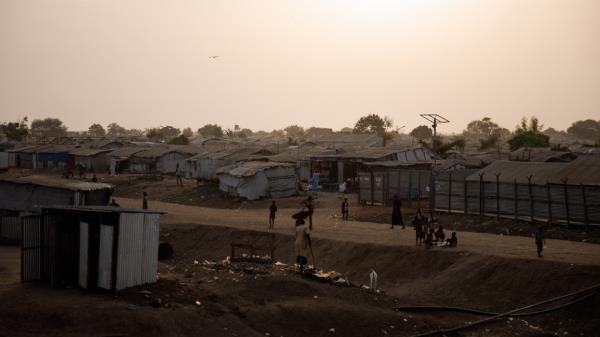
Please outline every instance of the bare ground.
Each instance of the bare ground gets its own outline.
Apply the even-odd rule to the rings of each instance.
[[[239,228],[266,231],[268,199],[255,202],[228,200],[230,206],[213,208],[209,201],[202,207],[160,202],[155,199],[177,200],[180,191],[168,181],[147,184],[151,198],[150,208],[167,210],[161,221],[161,234],[174,246],[174,258],[159,263],[160,280],[155,284],[128,290],[117,294],[60,288],[50,289],[40,285],[19,283],[19,248],[0,246],[0,329],[0,336],[395,336],[409,336],[441,327],[448,327],[479,319],[473,315],[442,312],[395,312],[391,307],[411,305],[449,305],[496,311],[504,311],[586,287],[600,281],[600,245],[550,239],[543,259],[536,258],[532,238],[459,231],[459,248],[426,250],[414,245],[414,232],[410,229],[391,229],[383,223],[340,220],[338,208],[341,196],[326,193],[319,196],[314,221],[315,252],[318,268],[341,272],[355,286],[340,287],[307,279],[285,268],[273,267],[265,272],[248,272],[241,268],[207,268],[204,259],[219,261],[229,254],[230,231]],[[542,316],[499,320],[491,324],[459,333],[454,336],[597,336],[600,325],[600,296],[596,295],[578,305]],[[293,227],[290,215],[297,210],[302,197],[281,200],[276,224],[277,260],[290,264],[294,260],[292,244]],[[129,191],[120,187],[116,196],[121,206],[138,207],[141,203],[137,196],[139,188],[134,183]],[[368,292],[359,287],[367,281],[371,267],[379,273],[381,293]]]

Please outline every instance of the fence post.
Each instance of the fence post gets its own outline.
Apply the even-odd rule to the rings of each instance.
[[[430,199],[429,203],[430,209],[430,215],[431,219],[435,219],[435,211],[434,211],[436,207],[436,187],[435,174],[432,170],[430,173],[430,184],[429,182],[430,188],[429,187],[430,195]],[[419,192],[420,190],[420,170],[419,172]],[[420,206],[420,198],[419,200],[419,208]]]
[[[480,216],[483,216],[484,212],[484,206],[483,195],[484,191],[483,184],[483,173],[480,173],[479,175],[480,179],[479,180],[480,184],[479,193],[479,200]]]
[[[371,190],[370,203],[372,207],[374,204],[374,188],[375,190],[374,177],[373,171],[371,168],[370,172],[370,176]]]
[[[451,211],[451,206],[452,188],[452,172],[449,172],[448,179],[448,212],[450,215]]]
[[[582,184],[581,183],[582,195],[583,199],[584,215],[584,223],[586,227],[586,231],[587,231],[587,227],[589,223],[589,217],[587,203],[587,198],[585,190],[585,186]]]
[[[528,185],[528,191],[530,203],[530,210],[531,222],[534,222],[534,202],[532,192],[532,186],[531,182],[533,175],[529,175],[528,177],[527,175]]]
[[[548,181],[546,182],[547,190],[547,197],[548,215],[548,223],[549,225],[552,221],[552,201],[551,196],[550,185]]]
[[[564,178],[562,179],[564,192],[565,208],[566,211],[567,225],[571,226],[570,225],[570,214],[568,198],[568,193],[567,184],[568,178]]]
[[[408,187],[408,195],[409,207],[412,207],[412,181],[413,171],[411,170],[409,170],[409,174],[408,178],[409,182]]]
[[[418,177],[417,175],[418,180],[417,182],[418,188],[418,192],[417,207],[420,208],[421,208],[421,170],[418,171]],[[434,193],[434,198],[435,196],[435,191]]]
[[[501,173],[502,172],[497,172],[495,173],[496,179],[496,201],[497,215],[497,219],[501,218],[500,217],[500,192],[499,177]]]
[[[518,220],[518,212],[519,214],[518,207],[518,187],[516,177],[514,180],[514,210],[515,220]]]
[[[464,214],[467,215],[468,213],[468,187],[467,183],[466,176],[465,174],[463,178],[464,186]]]

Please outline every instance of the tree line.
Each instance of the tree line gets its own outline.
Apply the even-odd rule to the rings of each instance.
[[[305,128],[298,125],[290,125],[280,130],[264,131],[256,131],[236,125],[232,128],[225,129],[217,124],[207,124],[194,131],[189,127],[181,129],[171,126],[162,126],[145,129],[128,129],[116,123],[110,123],[105,127],[98,123],[91,124],[87,131],[79,132],[69,131],[66,125],[58,118],[34,119],[30,124],[27,117],[15,122],[5,122],[0,125],[0,132],[9,140],[22,141],[29,137],[49,137],[82,136],[115,138],[120,137],[146,137],[152,141],[167,142],[173,144],[188,144],[190,138],[196,134],[201,137],[222,137],[246,139],[252,136],[272,136],[286,138],[289,144],[295,144],[318,136],[338,134],[375,134],[380,136],[386,141],[392,139],[399,130],[393,130],[393,120],[386,116],[382,117],[377,114],[369,114],[362,117],[355,123],[353,128],[346,127],[336,131],[330,128],[316,127]],[[443,143],[440,137],[433,139],[433,129],[427,125],[419,125],[408,133],[423,145],[440,150],[453,148],[464,149],[466,140],[479,142],[479,150],[492,149],[506,142],[512,150],[525,146],[534,147],[550,146],[550,137],[568,137],[600,144],[600,120],[587,119],[574,122],[565,132],[544,127],[536,117],[523,118],[513,131],[501,127],[489,117],[469,122],[463,132],[450,138],[449,142]]]

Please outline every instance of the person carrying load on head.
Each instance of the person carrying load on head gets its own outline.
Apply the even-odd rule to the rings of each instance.
[[[303,272],[308,260],[307,259],[307,253],[309,248],[312,249],[312,246],[310,236],[310,231],[308,227],[305,222],[305,218],[309,217],[309,213],[304,207],[301,211],[291,216],[295,220],[295,239],[296,263],[298,264],[300,272]]]

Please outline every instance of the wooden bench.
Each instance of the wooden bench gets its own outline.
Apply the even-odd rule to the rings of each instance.
[[[245,259],[260,261],[265,261],[262,259],[257,259],[257,253],[267,253],[271,262],[275,261],[274,251],[275,253],[275,236],[273,233],[245,230],[239,230],[231,232],[231,259],[232,261],[236,259],[240,260]],[[236,257],[236,249],[242,249],[249,252],[249,258]]]

